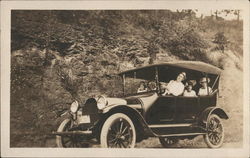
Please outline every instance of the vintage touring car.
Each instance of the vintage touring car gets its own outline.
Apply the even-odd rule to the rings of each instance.
[[[224,129],[221,119],[228,119],[228,116],[223,109],[217,107],[217,103],[219,88],[219,82],[221,70],[214,66],[202,62],[192,61],[180,61],[178,62],[170,62],[150,65],[122,72],[118,74],[123,80],[123,87],[124,97],[120,98],[111,98],[103,96],[87,99],[84,104],[80,104],[76,101],[73,102],[68,113],[70,117],[65,119],[60,125],[57,131],[52,133],[56,135],[56,142],[58,147],[84,147],[86,143],[95,140],[105,148],[131,148],[135,147],[136,142],[139,142],[149,137],[158,137],[163,147],[168,147],[178,142],[179,139],[192,139],[199,135],[203,135],[205,141],[208,147],[213,148],[217,148],[222,146],[224,137]],[[160,85],[175,79],[180,72],[185,72],[187,78],[183,83],[190,79],[197,83],[194,87],[195,92],[200,88],[199,79],[205,77],[210,80],[209,85],[213,90],[208,95],[202,96],[184,97],[186,96],[162,95],[165,91]],[[134,81],[143,81],[154,82],[156,87],[145,92],[137,93],[137,90],[132,90],[135,86]],[[128,94],[125,90],[134,91],[134,94]],[[133,85],[127,88],[127,83]]]

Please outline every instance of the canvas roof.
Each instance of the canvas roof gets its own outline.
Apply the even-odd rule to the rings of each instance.
[[[167,62],[158,64],[154,64],[137,68],[124,71],[118,74],[118,75],[127,74],[138,71],[143,70],[151,69],[155,67],[170,67],[174,68],[175,67],[179,69],[183,68],[184,69],[192,70],[207,73],[209,74],[220,75],[221,71],[222,70],[217,67],[213,66],[213,65],[198,61],[179,61],[177,62]],[[145,73],[147,73],[146,70]]]

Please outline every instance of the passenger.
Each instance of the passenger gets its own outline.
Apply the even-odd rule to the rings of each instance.
[[[137,93],[147,92],[147,88],[145,83],[146,82],[142,81],[140,83],[139,89],[138,87]]]
[[[184,90],[184,84],[181,82],[186,79],[186,74],[185,72],[181,72],[177,77],[176,80],[171,80],[165,88],[165,93],[164,91],[163,95],[171,94],[175,96],[178,96],[182,94]]]
[[[212,89],[208,86],[208,84],[210,81],[210,80],[208,77],[206,80],[206,77],[204,77],[200,79],[200,83],[202,87],[200,88],[198,94],[199,96],[203,96],[208,95],[212,93]]]
[[[190,97],[196,97],[197,96],[195,91],[191,89],[193,88],[193,82],[189,81],[187,83],[186,89],[183,94],[183,96]]]
[[[148,91],[152,91],[156,90],[156,83],[154,81],[150,81],[148,84]]]

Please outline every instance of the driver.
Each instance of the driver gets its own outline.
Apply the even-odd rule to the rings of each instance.
[[[148,81],[148,91],[152,91],[156,90],[156,83],[154,81],[150,81],[149,83]]]
[[[163,95],[171,94],[175,96],[178,96],[182,94],[184,90],[184,84],[181,82],[186,79],[186,74],[185,72],[181,72],[177,77],[176,80],[171,80],[165,88],[165,93],[164,91]]]

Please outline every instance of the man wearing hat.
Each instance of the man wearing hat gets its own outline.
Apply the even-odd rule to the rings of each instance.
[[[184,84],[181,82],[186,79],[186,74],[185,72],[181,72],[177,77],[176,80],[171,80],[165,88],[165,93],[164,91],[163,95],[171,94],[175,96],[178,96],[182,94],[184,90]]]
[[[198,95],[201,96],[208,95],[212,93],[212,89],[208,86],[208,84],[210,81],[210,79],[205,77],[203,77],[200,79],[200,83],[202,87],[199,89]]]

